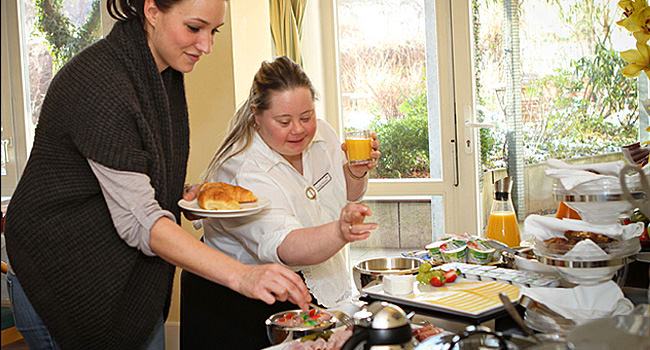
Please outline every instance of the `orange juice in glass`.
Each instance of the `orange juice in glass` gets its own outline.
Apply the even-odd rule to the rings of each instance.
[[[516,247],[520,245],[520,232],[518,222],[514,211],[494,211],[490,213],[486,234],[486,238],[496,240],[505,244],[510,247]]]
[[[358,164],[364,164],[372,162],[370,154],[372,150],[370,143],[372,139],[369,130],[352,130],[350,131],[346,131],[345,136],[345,141],[347,149],[348,162],[353,165]]]

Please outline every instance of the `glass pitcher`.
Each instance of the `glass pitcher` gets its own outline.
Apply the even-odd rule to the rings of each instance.
[[[520,245],[521,240],[519,226],[510,195],[513,183],[511,177],[507,177],[497,180],[494,184],[493,201],[488,223],[486,234],[486,238],[492,239],[503,243],[510,247],[516,247]]]

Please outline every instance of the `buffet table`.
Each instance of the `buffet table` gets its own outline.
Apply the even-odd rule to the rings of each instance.
[[[436,337],[467,334],[467,329],[480,329],[489,331],[504,337],[510,345],[523,349],[532,346],[532,340],[513,319],[503,307],[492,307],[480,312],[464,312],[419,301],[412,296],[395,296],[385,292],[382,281],[375,281],[362,287],[362,291],[358,298],[359,304],[369,305],[377,301],[387,302],[397,306],[409,315],[413,329],[429,324],[444,330],[444,333]],[[646,319],[645,324],[648,337],[637,337],[611,325],[625,319],[614,316],[598,320],[597,327],[609,327],[608,331],[600,329],[599,333],[608,334],[609,340],[601,340],[605,345],[609,341],[617,341],[628,344],[630,349],[636,346],[650,346],[650,309],[641,319]],[[558,333],[557,331],[534,329],[540,339],[544,337],[550,342],[566,341],[567,337],[574,337],[576,342],[583,342],[588,345],[574,344],[576,349],[592,349],[593,345],[583,338],[597,338],[591,331],[574,325],[575,330],[567,331]],[[638,275],[631,276],[621,271],[622,278],[617,279],[625,296],[637,307],[648,303],[648,292],[647,288],[625,286],[626,279],[636,285]],[[454,282],[449,284],[455,286],[461,286],[465,283],[480,283],[475,274],[463,274]],[[437,343],[442,339],[421,341],[415,349],[424,350],[442,350]],[[301,347],[291,347],[288,342],[268,348],[275,350],[287,350]],[[503,260],[493,266],[493,269],[506,269],[513,268]],[[516,311],[523,318],[527,318],[525,304],[516,306]],[[569,288],[575,285],[560,279],[561,283],[560,288]],[[443,265],[436,266],[446,269],[450,266]],[[414,281],[414,288],[418,289],[418,282]],[[520,298],[512,298],[516,305]],[[624,336],[626,340],[615,340]],[[467,267],[463,265],[453,265],[457,267]],[[445,342],[452,338],[445,338]],[[511,281],[510,288],[514,287]],[[644,251],[649,248],[644,246]],[[646,275],[648,268],[646,263]],[[632,313],[629,317],[636,314]]]

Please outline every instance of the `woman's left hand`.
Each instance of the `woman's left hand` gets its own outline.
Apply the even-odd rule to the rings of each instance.
[[[377,229],[378,225],[375,223],[364,223],[365,218],[373,215],[372,210],[366,205],[358,203],[349,203],[342,209],[339,221],[339,230],[344,240],[348,242],[352,242],[362,240],[367,238],[370,236],[371,230]]]
[[[366,173],[377,166],[377,160],[381,157],[381,153],[379,150],[380,144],[377,140],[377,134],[373,132],[370,136],[371,136],[372,140],[370,143],[372,150],[370,154],[372,161],[366,164],[362,164],[352,165],[348,163],[347,165],[354,176],[358,177],[362,177],[366,175]],[[341,149],[347,154],[347,147],[345,142],[341,145]]]

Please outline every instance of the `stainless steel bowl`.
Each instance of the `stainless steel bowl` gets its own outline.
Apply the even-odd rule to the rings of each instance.
[[[297,309],[295,310],[290,310],[279,312],[270,316],[265,322],[267,335],[270,341],[273,345],[296,339],[301,338],[307,335],[320,332],[334,327],[338,320],[334,315],[324,310],[321,311],[331,316],[330,320],[317,325],[309,326],[289,327],[276,324],[276,321],[288,313],[301,314],[302,310]]]
[[[426,262],[422,259],[411,257],[403,257],[397,256],[395,257],[389,257],[373,258],[362,261],[356,264],[353,268],[353,275],[356,287],[360,291],[365,287],[372,284],[376,284],[382,281],[384,275],[394,275],[417,274],[419,266]]]

